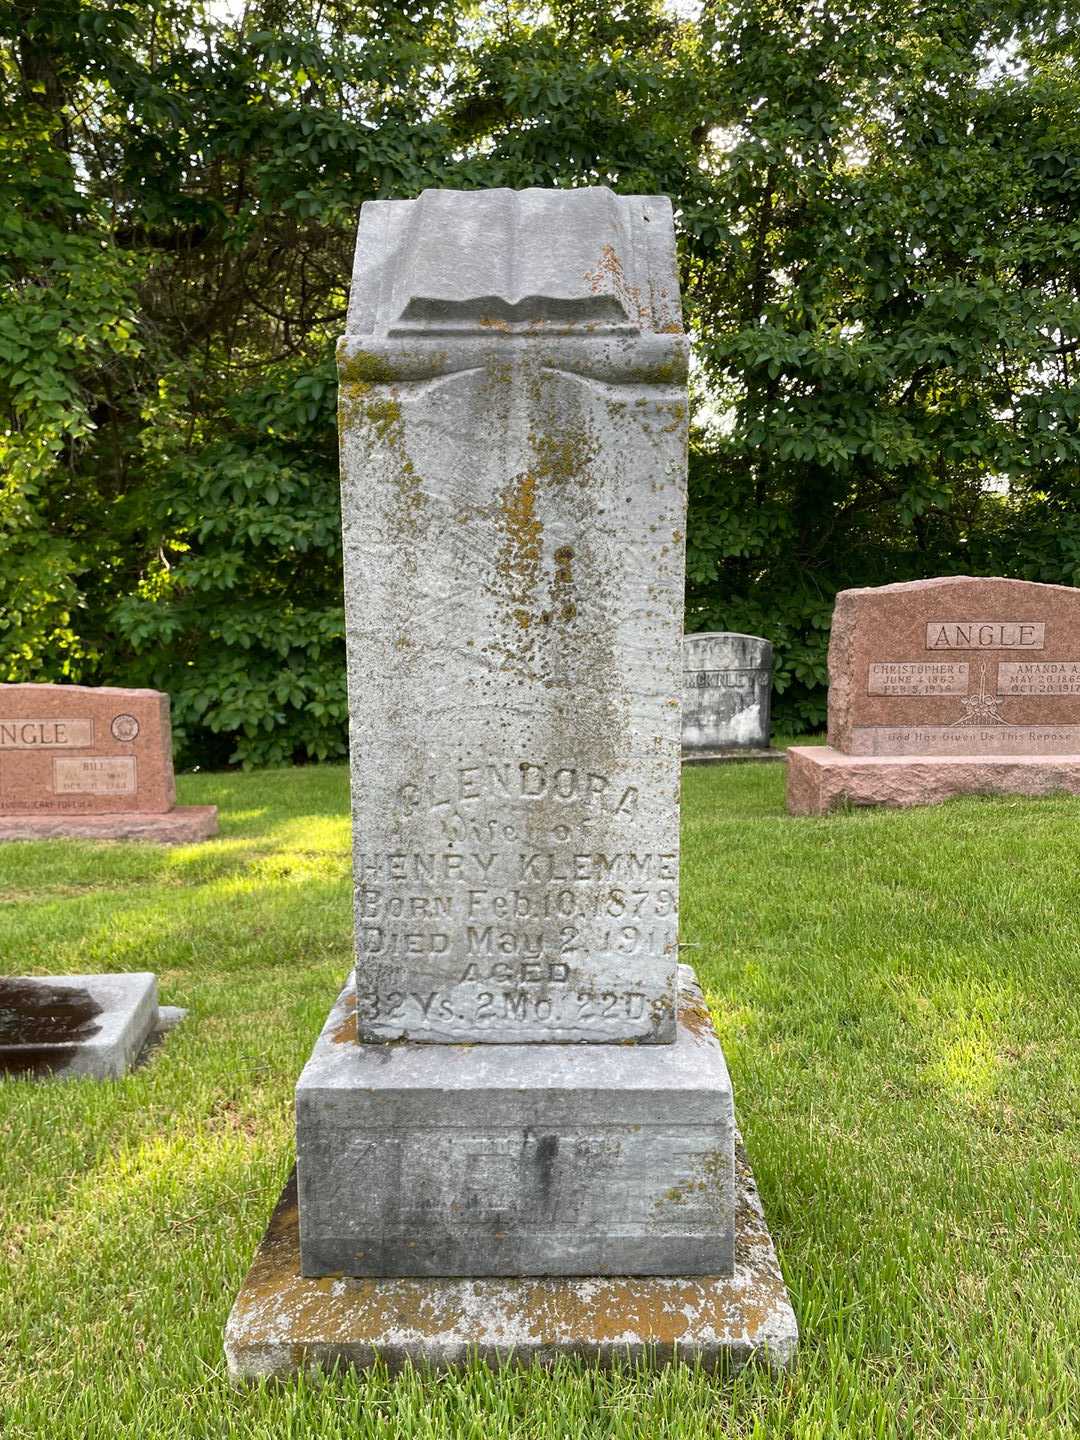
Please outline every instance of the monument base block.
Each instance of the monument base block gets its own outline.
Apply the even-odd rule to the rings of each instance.
[[[415,1277],[636,1274],[715,1275],[732,1272],[735,1109],[725,1060],[692,969],[680,966],[677,1038],[671,1045],[595,1044],[452,1045],[356,1043],[356,992],[349,984],[334,1007],[296,1087],[297,1151],[302,1267],[307,1276]]]
[[[300,1276],[299,1226],[295,1177],[289,1179],[225,1327],[225,1349],[231,1378],[244,1381],[345,1368],[364,1369],[381,1360],[395,1371],[407,1363],[445,1369],[475,1357],[489,1365],[549,1365],[562,1355],[604,1364],[642,1358],[659,1365],[677,1359],[733,1372],[754,1359],[778,1371],[792,1366],[799,1332],[747,1159],[739,1146],[736,1151],[735,1264],[732,1276],[655,1277],[311,1279]]]
[[[987,755],[951,756],[902,755],[898,756],[856,756],[842,753],[828,746],[790,747],[787,783],[787,809],[791,815],[823,815],[842,805],[904,807],[937,803],[961,795],[998,795],[1043,796],[1057,793],[1080,794],[1080,755],[991,756]]]
[[[46,814],[0,815],[0,842],[47,839],[136,840],[172,844],[196,843],[210,838],[218,833],[218,808],[212,805],[179,807],[160,813],[122,812],[103,814]]]

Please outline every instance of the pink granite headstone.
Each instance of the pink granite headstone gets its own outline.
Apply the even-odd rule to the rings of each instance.
[[[216,806],[176,807],[168,694],[151,690],[49,684],[0,684],[0,840],[47,837],[142,838],[175,841],[203,839],[217,831]]]
[[[838,803],[904,805],[933,802],[958,793],[1040,793],[1080,790],[1080,589],[997,578],[951,577],[840,592],[836,600],[829,651],[829,746],[791,748],[787,805],[793,813],[822,813]]]

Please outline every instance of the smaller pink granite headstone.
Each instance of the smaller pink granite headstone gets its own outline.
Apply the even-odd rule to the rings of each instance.
[[[176,807],[168,694],[147,689],[128,689],[49,684],[0,684],[0,840],[50,837],[155,839],[168,842],[202,840],[217,832],[217,810],[215,806]]]
[[[789,752],[788,808],[794,814],[820,814],[840,803],[904,806],[938,801],[960,793],[1080,793],[1080,589],[997,578],[952,577],[840,592],[836,600],[829,651],[829,744],[825,747],[793,747]]]

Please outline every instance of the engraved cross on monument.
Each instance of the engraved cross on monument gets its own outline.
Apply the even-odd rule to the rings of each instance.
[[[677,964],[678,862],[688,345],[682,329],[670,202],[595,189],[424,193],[417,201],[373,201],[362,208],[347,332],[339,347],[343,514],[353,807],[356,973],[331,1015],[297,1087],[297,1217],[286,1196],[231,1317],[226,1345],[233,1374],[265,1374],[332,1360],[457,1359],[471,1349],[491,1359],[653,1351],[742,1360],[766,1346],[780,1365],[792,1355],[794,1323],[747,1171],[736,1166],[733,1102],[725,1062],[692,971]]]

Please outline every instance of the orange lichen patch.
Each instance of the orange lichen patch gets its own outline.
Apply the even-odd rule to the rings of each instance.
[[[520,561],[529,564],[539,560],[543,523],[536,517],[536,476],[528,470],[515,477],[503,492],[500,501],[500,509],[504,518],[505,532]]]
[[[396,441],[402,421],[400,404],[390,387],[376,390],[374,383],[362,380],[342,381],[339,387],[338,407],[342,428],[348,430],[359,424],[371,426],[380,439]]]
[[[337,1026],[332,1035],[332,1043],[347,1043],[356,1042],[358,1038],[358,1031],[356,1011],[352,1005],[346,1018]]]
[[[525,471],[514,477],[501,493],[499,504],[500,524],[504,537],[498,568],[500,573],[508,583],[511,615],[516,625],[523,629],[529,628],[534,590],[539,577],[542,549],[543,525],[536,512],[537,478],[533,472]]]
[[[391,368],[384,358],[358,349],[346,357],[340,350],[338,363],[339,383],[342,388],[355,383],[367,384],[382,383],[392,380],[393,376]]]
[[[710,1365],[726,1360],[737,1366],[758,1355],[776,1367],[790,1362],[798,1332],[744,1155],[737,1146],[736,1269],[732,1276],[668,1277],[401,1279],[303,1278],[299,1272],[299,1242],[295,1176],[287,1186],[234,1307],[225,1338],[231,1365],[242,1375],[279,1374],[343,1363],[365,1368],[380,1357],[396,1368],[407,1356],[441,1366],[458,1363],[467,1349],[489,1363],[547,1364],[558,1354],[583,1354],[603,1362],[620,1353],[650,1354],[663,1361],[679,1350]]]
[[[632,1337],[645,1343],[669,1344],[688,1333],[693,1313],[701,1306],[700,1284],[694,1281],[649,1283],[648,1278],[604,1278],[587,1285],[544,1281],[522,1282],[521,1315],[527,1329],[537,1335],[552,1334],[564,1339],[576,1335],[591,1344],[616,1342]]]
[[[702,1039],[713,1038],[714,1032],[711,1016],[703,1000],[696,996],[683,994],[680,1004],[680,1021],[695,1038]]]
[[[574,571],[575,549],[569,545],[564,545],[555,550],[554,557],[555,564],[553,576],[549,586],[550,611],[545,612],[549,618],[554,617],[566,624],[572,622],[578,614]]]
[[[726,1190],[730,1172],[730,1151],[714,1150],[703,1155],[701,1163],[701,1173],[693,1177],[689,1177],[666,1191],[657,1203],[657,1207],[667,1202],[679,1205],[698,1198],[704,1194],[712,1193],[719,1204]]]
[[[666,425],[660,427],[660,433],[667,434],[677,433],[684,428],[686,420],[686,408],[683,404],[676,402],[667,408],[672,417],[671,421]]]
[[[365,433],[381,448],[390,452],[389,478],[397,490],[400,500],[397,519],[399,532],[405,535],[413,531],[426,502],[421,479],[408,454],[405,441],[405,427],[401,404],[396,388],[391,385],[377,385],[366,380],[350,379],[339,384],[339,423],[342,435],[347,437]]]
[[[561,431],[558,435],[534,434],[529,438],[536,457],[535,470],[537,478],[559,484],[584,477],[597,455],[598,447],[592,435],[582,426],[575,429]]]
[[[584,277],[594,295],[608,288],[622,301],[628,313],[642,323],[649,319],[649,311],[642,301],[639,287],[628,285],[622,263],[611,244],[604,244],[601,248],[601,254],[595,270],[585,272]]]

